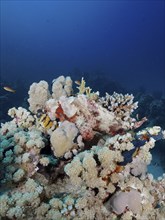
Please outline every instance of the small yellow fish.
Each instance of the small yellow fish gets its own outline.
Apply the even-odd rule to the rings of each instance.
[[[9,92],[15,93],[17,91],[11,88],[12,87],[5,86],[4,85],[3,89]]]
[[[48,115],[44,114],[43,114],[40,119],[41,120],[39,120],[41,124],[44,128],[49,129],[53,126],[53,122],[51,120]]]
[[[78,80],[77,80],[74,82],[78,85],[81,85],[81,82]]]

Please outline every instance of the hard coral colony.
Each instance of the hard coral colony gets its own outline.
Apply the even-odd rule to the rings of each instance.
[[[30,86],[29,95],[29,111],[21,107],[17,108],[13,107],[8,112],[12,120],[1,125],[1,137],[0,158],[1,162],[0,177],[1,190],[0,195],[0,219],[37,220],[79,220],[129,219],[140,220],[165,219],[165,175],[155,180],[151,174],[147,173],[147,165],[149,165],[152,159],[150,151],[154,146],[156,141],[165,138],[165,132],[158,126],[142,129],[137,132],[136,129],[141,126],[146,119],[145,118],[140,121],[132,117],[132,112],[137,108],[138,104],[133,102],[133,95],[124,95],[115,93],[110,96],[107,92],[105,97],[99,97],[99,93],[91,92],[90,88],[85,86],[85,81],[82,79],[78,88],[78,93],[74,93],[72,87],[72,81],[70,77],[61,76],[53,81],[52,90],[50,93],[47,81],[41,81]],[[42,120],[38,116],[39,112]],[[50,126],[46,126],[51,122]]]

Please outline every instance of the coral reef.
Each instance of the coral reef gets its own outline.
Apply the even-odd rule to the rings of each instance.
[[[147,166],[151,163],[152,159],[151,149],[155,147],[155,142],[160,140],[165,139],[165,132],[160,126],[144,127],[147,120],[145,116],[140,120],[133,117],[133,113],[138,107],[138,103],[133,101],[134,97],[128,94],[124,95],[116,93],[110,95],[106,93],[105,97],[100,97],[98,92],[92,92],[91,88],[87,87],[84,78],[79,84],[77,93],[73,91],[72,85],[73,83],[70,77],[61,76],[53,81],[51,93],[47,81],[42,81],[32,84],[29,91],[29,110],[21,107],[9,109],[8,114],[12,119],[8,122],[2,123],[0,130],[1,139],[0,152],[0,162],[1,166],[0,173],[0,219],[37,220],[98,220],[103,219],[143,220],[165,219],[165,174],[155,180],[153,175],[147,172]]]

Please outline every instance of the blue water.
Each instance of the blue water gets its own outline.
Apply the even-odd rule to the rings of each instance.
[[[120,83],[124,87],[128,89],[143,88],[150,92],[158,90],[165,94],[164,88],[165,82],[165,66],[164,62],[165,58],[165,25],[164,12],[165,8],[163,0],[147,1],[143,0],[137,1],[43,1],[29,1],[1,0],[1,78],[14,84],[17,79],[25,81],[28,85],[35,81],[43,79],[50,81],[54,78],[62,74],[67,75],[71,75],[78,79],[86,72],[87,80],[92,81],[96,79],[102,75],[105,81],[110,80]]]

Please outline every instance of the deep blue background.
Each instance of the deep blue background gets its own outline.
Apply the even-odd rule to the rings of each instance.
[[[13,82],[18,79],[22,79],[29,83],[43,79],[50,81],[58,76],[62,74],[67,75],[71,72],[88,72],[91,78],[95,79],[98,74],[105,74],[105,76],[122,84],[123,86],[131,89],[143,86],[149,91],[160,90],[165,93],[163,86],[165,83],[165,21],[164,12],[165,8],[163,0],[147,1],[118,1],[26,1],[7,1],[1,1],[1,79]]]

